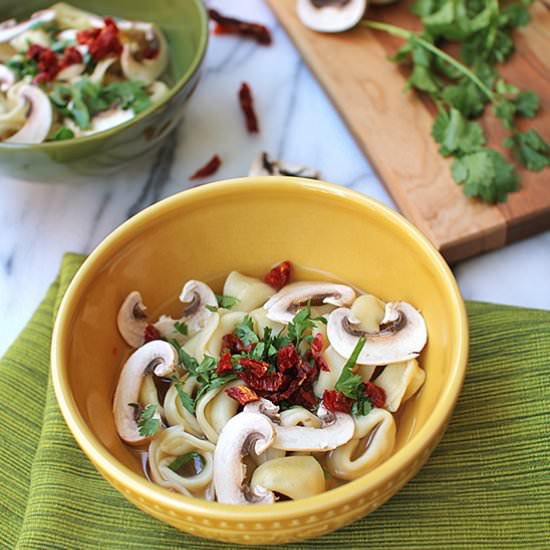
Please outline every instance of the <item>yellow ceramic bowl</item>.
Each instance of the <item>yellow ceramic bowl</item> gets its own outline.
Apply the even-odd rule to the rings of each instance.
[[[53,334],[52,369],[56,394],[64,417],[78,443],[104,477],[130,501],[152,516],[194,535],[244,544],[281,543],[323,535],[370,513],[398,491],[422,467],[443,434],[461,388],[467,362],[468,338],[465,310],[453,276],[441,256],[421,234],[402,217],[374,201],[342,187],[305,179],[274,177],[238,179],[211,184],[176,195],[145,210],[118,228],[91,254],[74,279],[62,303]],[[259,277],[274,263],[286,259],[294,263],[298,278],[329,273],[387,300],[406,300],[422,310],[429,330],[429,342],[420,360],[428,375],[422,391],[400,412],[396,454],[373,471],[339,488],[312,498],[263,506],[231,506],[180,496],[145,480],[139,459],[118,439],[111,414],[112,399],[121,365],[129,351],[116,330],[116,315],[121,302],[130,291],[139,288],[152,315],[167,311],[176,314],[180,287],[189,277],[204,280],[219,290],[226,273],[235,269]]]

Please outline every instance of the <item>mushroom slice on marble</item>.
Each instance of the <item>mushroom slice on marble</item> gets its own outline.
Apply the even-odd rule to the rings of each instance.
[[[340,32],[353,28],[362,18],[367,5],[367,0],[297,0],[297,9],[298,15],[303,24],[315,31],[331,33]]]
[[[134,348],[138,348],[144,344],[144,333],[148,323],[146,306],[143,303],[141,295],[138,291],[133,291],[126,297],[119,310],[117,318],[117,324],[120,334],[127,344]]]
[[[231,418],[223,428],[220,434],[214,453],[214,462],[213,481],[218,502],[228,504],[264,504],[273,503],[275,499],[273,492],[260,487],[250,488],[246,481],[246,467],[242,459],[253,451],[258,455],[262,454],[272,445],[275,438],[275,431],[272,423],[265,415],[255,413],[243,412]]]
[[[25,123],[17,132],[4,141],[11,143],[20,143],[31,144],[42,143],[48,135],[53,122],[53,112],[51,103],[48,96],[38,87],[29,84],[25,84],[18,88],[16,95],[24,99],[28,105],[28,109]]]
[[[303,166],[280,162],[269,155],[266,151],[262,151],[253,161],[250,167],[248,175],[251,177],[256,176],[260,176],[279,175],[301,177],[313,179],[320,179],[320,172],[308,166]]]
[[[406,302],[390,302],[386,304],[384,317],[377,332],[369,333],[358,329],[359,321],[348,308],[339,308],[329,313],[327,328],[327,336],[332,347],[343,357],[350,357],[360,337],[364,337],[366,342],[356,362],[362,365],[385,365],[409,360],[418,357],[427,341],[427,332],[425,322],[420,312]]]
[[[36,25],[40,23],[47,23],[53,21],[56,17],[56,12],[50,9],[36,12],[28,20],[18,23],[13,19],[8,20],[0,23],[0,43],[5,43],[10,41],[19,35],[31,29]]]
[[[140,389],[145,376],[152,374],[162,377],[168,377],[175,372],[178,358],[176,350],[167,342],[156,340],[144,345],[135,351],[127,360],[121,371],[113,402],[113,412],[116,428],[119,435],[125,442],[134,445],[142,444],[150,438],[140,435],[137,422],[135,405],[138,401]]]
[[[298,310],[303,306],[309,302],[312,306],[324,304],[330,304],[336,306],[341,306],[351,304],[355,298],[355,291],[350,287],[346,285],[324,282],[297,282],[285,286],[273,296],[263,305],[267,312],[267,316],[270,320],[286,324],[291,322]]]
[[[276,436],[273,446],[274,449],[281,449],[287,451],[300,451],[323,452],[332,450],[348,442],[353,437],[355,428],[353,417],[348,414],[340,412],[332,413],[320,406],[317,415],[321,421],[321,426],[318,428],[303,426],[275,426]]]

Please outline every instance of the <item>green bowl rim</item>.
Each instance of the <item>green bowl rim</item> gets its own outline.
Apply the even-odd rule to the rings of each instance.
[[[194,58],[188,69],[178,81],[169,89],[169,93],[159,102],[152,105],[126,122],[108,129],[86,136],[65,140],[45,142],[36,144],[14,143],[7,143],[0,140],[0,149],[11,150],[48,150],[75,144],[88,143],[105,138],[110,135],[113,135],[134,124],[144,119],[166,105],[190,80],[195,73],[197,72],[206,53],[209,35],[209,20],[205,6],[202,0],[192,0],[199,13],[201,32],[198,47]]]

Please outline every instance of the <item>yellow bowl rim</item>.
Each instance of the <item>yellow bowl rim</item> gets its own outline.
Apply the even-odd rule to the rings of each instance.
[[[398,213],[376,200],[339,185],[305,178],[268,176],[255,178],[238,178],[214,182],[173,195],[145,209],[122,224],[104,239],[84,262],[71,282],[60,305],[53,331],[51,354],[52,379],[57,400],[68,427],[83,451],[100,470],[147,502],[153,502],[181,514],[193,513],[204,518],[237,521],[271,521],[292,518],[308,513],[320,512],[328,506],[336,508],[362,496],[368,486],[383,486],[392,480],[399,479],[399,474],[413,458],[422,461],[427,459],[435,441],[431,441],[444,429],[453,410],[464,380],[468,355],[468,324],[464,303],[452,272],[440,254],[420,231]],[[431,258],[447,288],[458,322],[458,332],[453,336],[458,350],[451,367],[452,376],[442,391],[441,396],[432,414],[417,434],[401,449],[381,465],[358,479],[319,495],[295,501],[286,501],[267,506],[228,505],[176,494],[148,481],[125,466],[113,457],[91,431],[79,413],[63,369],[63,352],[70,334],[69,322],[83,292],[96,271],[110,255],[118,240],[130,234],[141,225],[185,203],[206,201],[209,196],[270,188],[277,190],[292,188],[331,194],[351,201],[382,217],[406,234]]]

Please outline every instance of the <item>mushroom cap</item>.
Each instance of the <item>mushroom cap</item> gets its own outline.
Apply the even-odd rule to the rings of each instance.
[[[190,280],[184,285],[179,298],[180,301],[188,304],[183,311],[182,319],[191,331],[195,332],[203,328],[207,320],[213,313],[206,306],[217,308],[218,304],[215,294],[208,285],[200,281],[194,280]]]
[[[122,368],[113,401],[113,412],[116,428],[119,435],[125,442],[131,445],[139,445],[150,439],[139,434],[134,408],[128,404],[138,402],[140,389],[145,375],[152,373],[161,377],[165,377],[175,372],[177,360],[177,352],[169,343],[159,340],[155,340],[144,345],[135,351],[128,359]]]
[[[134,348],[138,348],[144,343],[144,332],[148,324],[147,317],[146,308],[142,300],[141,294],[137,291],[132,291],[126,298],[120,307],[117,319],[117,324],[119,332],[128,345]]]
[[[9,20],[0,24],[0,43],[8,42],[20,34],[32,28],[36,23],[45,23],[53,21],[56,17],[55,11],[49,9],[39,11],[33,14],[30,19],[21,22],[17,24],[14,20]]]
[[[310,301],[312,305],[318,305],[318,303],[329,304],[337,306],[348,305],[355,299],[355,291],[350,287],[346,285],[324,282],[297,282],[285,286],[264,304],[267,314],[268,319],[286,324],[290,323],[300,307]]]
[[[295,165],[293,164],[280,162],[273,158],[265,151],[261,151],[253,161],[251,164],[248,175],[251,177],[258,176],[281,175],[318,179],[320,176],[320,172],[308,166]]]
[[[29,105],[29,110],[27,116],[27,120],[20,130],[4,141],[12,143],[40,143],[44,141],[48,135],[53,122],[53,112],[51,103],[48,97],[39,87],[28,84],[23,84],[17,91],[17,95],[24,98]]]
[[[340,32],[347,30],[355,26],[362,18],[367,6],[367,0],[334,0],[321,7],[316,7],[315,1],[309,0],[298,0],[297,5],[297,9],[298,15],[303,24],[315,31],[331,33]],[[324,2],[318,2],[319,5]]]
[[[148,29],[152,29],[153,37],[152,37],[158,48],[158,55],[152,59],[144,59],[139,61],[134,58],[134,53],[129,43],[124,44],[120,60],[121,67],[124,74],[129,80],[138,80],[148,85],[152,84],[164,71],[168,63],[168,46],[164,35],[156,25],[149,25]],[[147,30],[145,29],[136,29],[137,30],[144,30],[147,38]]]
[[[275,438],[275,433],[273,425],[266,416],[257,413],[241,412],[229,420],[220,433],[214,454],[214,463],[213,482],[218,502],[232,504],[274,503],[273,493],[262,488],[251,489],[246,486],[246,467],[241,460],[252,450],[259,455],[266,451],[272,444]]]
[[[276,438],[273,444],[273,448],[288,451],[311,451],[323,452],[332,450],[346,443],[353,437],[355,428],[353,417],[350,415],[342,412],[330,413],[320,406],[317,415],[321,421],[321,427],[317,428],[302,426],[275,426]]]
[[[374,333],[367,333],[357,329],[352,325],[358,325],[359,321],[348,308],[339,308],[330,313],[327,326],[327,333],[330,344],[342,357],[350,357],[361,335],[366,338],[366,342],[357,360],[358,365],[385,365],[415,358],[419,355],[427,341],[427,331],[425,322],[420,312],[406,302],[391,302],[386,304],[385,312],[379,331]]]

